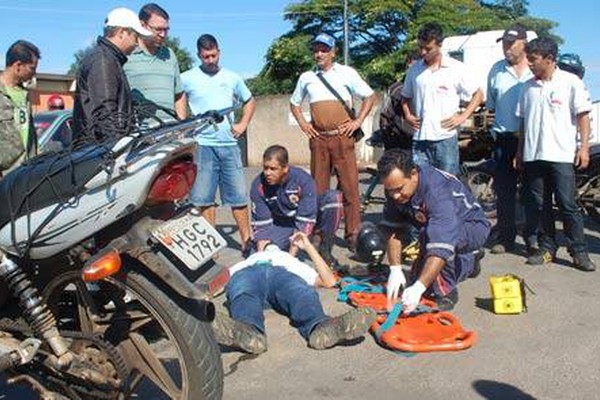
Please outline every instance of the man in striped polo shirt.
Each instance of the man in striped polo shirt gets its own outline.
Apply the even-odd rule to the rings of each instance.
[[[150,3],[143,6],[138,14],[142,26],[151,31],[153,36],[138,39],[138,46],[129,57],[124,69],[130,86],[132,90],[132,96],[134,100],[142,104],[151,102],[161,107],[174,111],[177,118],[184,119],[187,115],[187,104],[185,94],[182,88],[178,61],[172,49],[164,45],[169,29],[169,15],[165,10],[155,3]],[[151,106],[143,109],[150,114],[143,122],[151,124],[156,122],[151,116],[155,116],[163,120],[170,120],[174,118],[167,112]]]

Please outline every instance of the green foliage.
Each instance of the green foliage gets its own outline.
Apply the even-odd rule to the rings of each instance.
[[[192,68],[194,62],[190,52],[185,48],[181,47],[180,39],[176,37],[170,37],[170,36],[166,38],[165,45],[173,50],[177,59],[179,66],[180,73],[186,71]]]
[[[351,63],[374,88],[385,88],[403,76],[407,65],[407,55],[416,48],[416,36],[420,27],[426,22],[436,22],[441,24],[447,36],[468,34],[488,30],[503,30],[517,21],[540,36],[551,36],[561,44],[562,40],[550,31],[557,26],[556,22],[528,16],[528,0],[348,0],[349,10],[349,35]],[[310,49],[310,39],[322,31],[332,34],[340,43],[343,36],[343,2],[339,0],[302,0],[289,5],[286,9],[286,19],[293,23],[292,30],[275,41],[266,55],[266,64],[257,77],[248,81],[254,94],[291,93],[299,75],[314,66]]]
[[[275,41],[268,50],[266,57],[266,63],[261,74],[257,77],[247,81],[249,88],[254,95],[259,95],[279,93],[289,93],[293,90],[297,80],[301,73],[312,67],[313,63],[312,54],[310,50],[310,41],[313,36],[305,35],[299,35],[291,37],[283,36]]]
[[[68,75],[76,75],[82,60],[85,56],[93,47],[93,45],[87,47],[83,49],[78,50],[74,55],[74,60],[72,64],[70,66],[68,71],[67,72]]]

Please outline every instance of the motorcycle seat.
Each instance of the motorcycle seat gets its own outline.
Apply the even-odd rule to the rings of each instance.
[[[70,152],[68,151],[41,155],[30,160],[11,172],[0,180],[0,198],[4,204],[0,209],[0,227],[21,216],[67,200],[81,192],[88,181],[103,169],[104,161],[111,151],[104,146],[89,146]]]

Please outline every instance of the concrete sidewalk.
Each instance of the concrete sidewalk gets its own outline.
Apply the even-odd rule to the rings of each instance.
[[[411,359],[380,347],[370,335],[358,344],[319,351],[311,350],[286,318],[271,311],[265,312],[269,351],[257,357],[235,352],[223,353],[226,399],[397,399],[401,398],[454,399],[583,399],[600,398],[600,323],[599,272],[586,273],[570,268],[570,258],[563,247],[559,253],[560,263],[534,267],[525,265],[524,248],[520,247],[521,254],[487,255],[482,262],[482,274],[476,279],[469,280],[460,285],[460,300],[454,312],[465,328],[478,332],[479,339],[474,348],[460,352],[438,353],[421,353]],[[486,308],[490,294],[488,276],[510,273],[522,276],[537,294],[528,296],[529,313],[511,316],[495,315]],[[586,233],[593,260],[600,265],[600,227],[588,219]],[[348,310],[350,306],[336,302],[337,291],[322,289],[320,293],[326,313],[337,315]],[[239,242],[229,210],[219,208],[217,220],[221,231]],[[218,261],[230,264],[240,259],[239,250],[228,249]],[[382,205],[371,205],[365,215],[366,219],[377,220]],[[336,247],[335,252],[343,263],[351,263],[347,249]],[[257,173],[258,169],[247,169],[248,182]],[[382,195],[382,189],[377,187],[376,195]],[[224,295],[216,300],[222,304]]]

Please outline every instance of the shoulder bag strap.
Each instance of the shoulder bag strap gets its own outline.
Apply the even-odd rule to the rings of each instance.
[[[354,111],[350,108],[340,95],[331,85],[324,77],[322,74],[322,70],[315,73],[317,76],[325,86],[336,98],[339,102],[341,102],[344,107],[345,110],[352,119],[354,119],[355,115]]]

